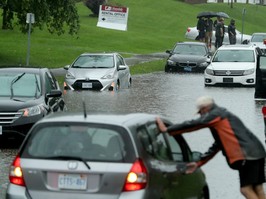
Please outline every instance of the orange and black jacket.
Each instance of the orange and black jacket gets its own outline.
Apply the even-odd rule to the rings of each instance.
[[[167,132],[171,135],[181,134],[182,133],[189,132],[208,127],[211,131],[212,134],[215,141],[213,145],[209,149],[206,153],[202,155],[201,159],[198,163],[198,167],[204,164],[214,156],[218,152],[221,150],[224,156],[225,156],[230,167],[238,161],[249,160],[255,160],[265,158],[266,156],[265,148],[255,135],[247,128],[239,118],[224,108],[218,106],[214,104],[211,110],[197,119],[192,120],[170,126],[167,128]]]

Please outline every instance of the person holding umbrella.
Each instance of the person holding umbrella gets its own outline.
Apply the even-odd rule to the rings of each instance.
[[[236,44],[236,33],[235,20],[233,19],[232,18],[228,27],[229,41],[231,45]]]
[[[202,96],[196,100],[197,111],[200,115],[200,117],[196,119],[185,121],[181,123],[172,125],[167,127],[159,117],[157,119],[157,126],[161,132],[166,132],[173,136],[184,133],[195,131],[204,128],[209,128],[214,139],[214,142],[207,152],[201,156],[200,160],[196,162],[191,162],[187,163],[187,168],[186,173],[191,174],[199,167],[205,164],[211,159],[221,150],[226,159],[229,167],[239,172],[240,186],[240,190],[243,196],[247,199],[266,199],[263,187],[263,183],[265,182],[265,175],[264,166],[266,154],[264,146],[260,141],[245,125],[237,116],[226,109],[217,105],[212,97],[208,96]]]
[[[218,49],[221,45],[222,47],[224,35],[224,20],[223,18],[219,18],[219,22],[218,20],[216,27],[215,28],[215,37],[216,39],[215,44],[215,48]]]
[[[205,22],[203,18],[204,17],[199,17],[197,24],[197,29],[199,33],[198,37],[199,35],[199,41],[204,42],[205,42]]]
[[[208,48],[211,48],[212,36],[213,26],[213,22],[211,18],[210,17],[206,17],[208,18],[205,20],[205,27],[206,31],[205,36],[205,41]]]

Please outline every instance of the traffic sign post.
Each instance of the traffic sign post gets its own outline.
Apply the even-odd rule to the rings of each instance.
[[[31,24],[34,23],[35,23],[35,18],[33,13],[27,13],[26,23],[30,24],[29,25],[28,34],[28,44],[27,53],[26,66],[29,66],[30,50],[30,40],[31,28]]]

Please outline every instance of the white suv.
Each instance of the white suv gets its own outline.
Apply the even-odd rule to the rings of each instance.
[[[212,58],[210,65],[206,69],[204,73],[204,78],[205,86],[220,85],[234,85],[251,86],[255,86],[255,74],[257,59],[257,55],[262,53],[261,52],[260,48],[252,45],[224,45],[217,49]]]

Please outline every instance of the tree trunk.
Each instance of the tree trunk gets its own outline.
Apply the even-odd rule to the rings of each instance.
[[[2,29],[8,29],[7,20],[7,8],[5,5],[3,8],[3,12],[2,17],[3,15],[2,20]]]

